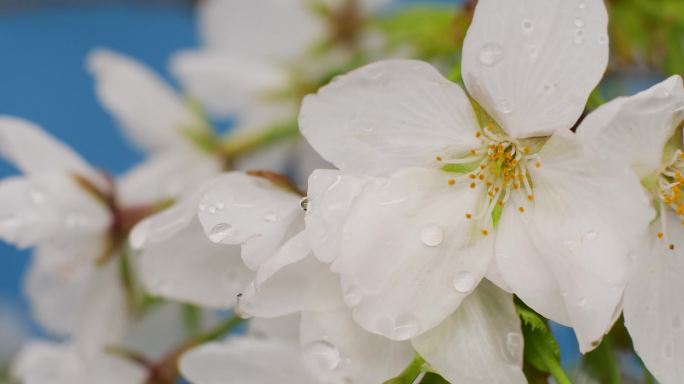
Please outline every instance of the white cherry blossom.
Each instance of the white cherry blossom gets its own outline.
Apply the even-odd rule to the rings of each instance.
[[[482,107],[474,108],[465,92],[426,63],[406,60],[380,61],[344,75],[304,100],[299,122],[303,135],[322,156],[341,170],[340,179],[367,180],[353,200],[336,185],[321,192],[324,208],[306,218],[327,225],[327,232],[309,237],[317,257],[331,264],[331,269],[339,275],[347,305],[353,309],[354,318],[365,330],[396,339],[412,338],[437,326],[456,310],[485,274],[504,289],[509,289],[542,315],[575,329],[583,353],[594,348],[619,314],[619,305],[631,265],[628,252],[654,215],[635,177],[623,167],[617,166],[586,147],[570,130],[579,118],[590,92],[602,76],[608,59],[606,8],[601,0],[583,2],[528,0],[522,1],[480,0],[464,44],[462,74],[471,97]],[[409,326],[411,332],[394,332]]]
[[[637,260],[634,277],[628,283],[624,297],[624,311],[625,323],[634,343],[635,349],[648,368],[661,384],[679,383],[684,374],[684,336],[683,330],[684,308],[684,284],[681,277],[684,272],[684,202],[682,193],[684,184],[684,161],[681,125],[684,120],[684,89],[681,77],[674,76],[632,97],[619,98],[599,108],[578,130],[578,135],[590,144],[599,148],[608,159],[629,164],[649,194],[651,202],[658,212],[658,217],[652,221],[648,232],[634,250],[632,256]]]

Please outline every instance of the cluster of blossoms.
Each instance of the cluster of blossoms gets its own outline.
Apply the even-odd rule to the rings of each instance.
[[[21,247],[36,247],[26,287],[38,320],[66,342],[31,342],[14,363],[14,374],[26,383],[174,383],[181,375],[193,383],[528,383],[525,322],[542,317],[573,328],[583,354],[596,348],[622,314],[639,357],[662,384],[679,383],[684,375],[684,224],[684,87],[678,75],[634,96],[616,99],[583,116],[587,99],[600,80],[608,62],[608,16],[602,0],[479,0],[463,45],[461,73],[467,93],[427,62],[396,58],[376,61],[337,77],[319,89],[313,80],[291,74],[325,77],[322,70],[381,44],[365,21],[384,1],[328,0],[306,5],[295,1],[271,0],[269,13],[259,1],[212,0],[201,7],[207,47],[175,56],[172,67],[189,93],[211,116],[237,115],[237,129],[224,138],[214,132],[207,117],[140,64],[117,53],[98,49],[87,62],[96,79],[98,96],[132,140],[148,153],[147,161],[119,179],[108,177],[28,121],[0,117],[0,152],[24,174],[0,182],[0,238]],[[293,64],[313,42],[312,36],[327,36],[328,50],[315,63]],[[222,341],[215,341],[249,317],[247,329]],[[293,99],[278,97],[283,88],[297,93]],[[281,123],[298,112],[298,124]],[[306,141],[290,140],[298,130]],[[565,378],[548,367],[558,383]]]

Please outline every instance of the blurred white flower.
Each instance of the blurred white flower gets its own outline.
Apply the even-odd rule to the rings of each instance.
[[[125,204],[135,204],[164,199],[173,199],[205,179],[220,172],[223,165],[219,156],[201,148],[199,143],[192,142],[190,138],[212,140],[212,131],[198,111],[193,111],[187,101],[147,67],[133,59],[106,49],[97,49],[88,55],[88,67],[96,81],[96,93],[103,106],[111,113],[130,141],[146,152],[148,158],[118,181]]]
[[[0,300],[0,366],[6,366],[12,358],[19,350],[23,342],[28,339],[29,334],[29,330],[25,320],[15,306]]]
[[[67,343],[63,344],[35,341],[25,345],[16,359],[12,368],[12,375],[26,384],[145,384],[146,371],[140,366],[123,358],[105,354],[99,354],[91,360],[84,360],[74,345]]]
[[[578,135],[588,143],[600,149],[606,159],[630,165],[640,179],[658,213],[658,218],[651,223],[649,230],[631,256],[637,260],[634,270],[635,274],[626,287],[624,298],[624,311],[625,323],[634,343],[635,349],[648,368],[661,384],[679,383],[684,374],[684,284],[681,277],[684,273],[684,148],[681,129],[684,118],[684,89],[681,77],[674,76],[632,97],[620,98],[602,106],[589,116],[578,131]]]
[[[463,46],[462,74],[470,94],[496,122],[490,121],[478,107],[475,113],[466,93],[426,63],[403,60],[377,62],[342,76],[304,101],[299,120],[302,133],[319,153],[341,170],[340,178],[370,178],[353,202],[324,195],[336,194],[337,184],[322,193],[324,201],[318,214],[325,215],[341,204],[350,207],[318,222],[328,222],[330,231],[309,238],[316,254],[340,276],[346,304],[354,310],[354,318],[365,330],[397,339],[412,338],[435,327],[455,311],[486,273],[495,283],[513,292],[542,315],[575,329],[582,352],[593,348],[616,319],[631,262],[627,253],[654,215],[634,175],[590,152],[570,130],[580,116],[591,90],[600,79],[608,59],[606,8],[601,0],[581,2],[527,0],[522,3],[502,0],[480,0]]]

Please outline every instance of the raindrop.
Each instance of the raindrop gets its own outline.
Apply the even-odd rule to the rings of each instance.
[[[498,101],[496,105],[496,109],[500,112],[504,114],[508,114],[512,112],[513,110],[513,106],[512,102],[508,99],[502,99]]]
[[[357,285],[352,285],[345,291],[344,295],[344,299],[347,305],[351,307],[357,306],[362,300],[361,290]]]
[[[584,31],[580,29],[575,31],[575,35],[573,40],[575,44],[583,44],[585,40],[584,35]]]
[[[277,215],[273,212],[269,212],[264,216],[264,220],[268,222],[273,223],[277,221]]]
[[[426,246],[430,247],[434,247],[439,246],[442,242],[444,238],[444,234],[442,228],[434,224],[431,224],[426,226],[422,229],[420,233],[420,237],[422,241]]]
[[[589,240],[595,240],[597,237],[597,232],[595,230],[591,230],[586,233],[586,239]]]
[[[527,47],[529,58],[533,61],[537,59],[539,52],[538,46],[531,44],[527,46]]]
[[[522,337],[519,333],[509,332],[506,337],[506,349],[510,358],[513,358],[518,355],[523,342]]]
[[[410,339],[419,333],[420,329],[420,325],[418,319],[411,315],[407,315],[399,318],[396,322],[393,329],[392,334],[392,338],[396,340],[406,340]]]
[[[581,9],[585,9],[587,8],[587,4],[583,1],[582,0],[579,4],[578,2],[578,8]]]
[[[496,43],[489,42],[482,46],[479,53],[479,59],[481,63],[487,66],[494,66],[504,58],[505,54],[502,46]]]
[[[45,203],[46,199],[46,198],[45,194],[41,191],[37,189],[30,189],[29,192],[29,197],[32,203],[36,205],[41,205]]]
[[[581,297],[578,302],[578,305],[582,307],[586,306],[588,302],[587,298],[585,297]]]
[[[300,201],[300,206],[302,210],[306,212],[308,210],[309,200],[308,202],[308,197],[303,197]]]
[[[208,212],[211,214],[213,214],[217,212],[217,211],[216,207],[212,205],[208,207]]]
[[[681,329],[682,325],[682,321],[680,315],[676,314],[678,315],[673,316],[673,317],[671,321],[671,325],[674,330],[678,330]]]
[[[209,233],[209,238],[213,243],[218,243],[230,236],[234,233],[234,227],[227,223],[219,223],[212,228]]]
[[[574,19],[574,22],[573,22],[576,27],[583,27],[585,23],[584,24],[584,20],[580,17],[578,17]]]
[[[471,272],[467,271],[459,271],[455,276],[452,282],[454,288],[458,293],[466,294],[472,291],[475,285],[475,279]]]
[[[305,352],[307,357],[314,367],[323,370],[334,370],[340,365],[341,359],[340,352],[334,345],[327,341],[323,340],[315,341],[309,344],[305,348]]]
[[[225,208],[225,204],[222,202],[217,202],[216,205],[216,209],[219,210],[223,210]]]
[[[602,44],[606,44],[609,42],[609,38],[607,34],[600,34],[598,37],[598,43],[604,45]]]
[[[529,19],[524,19],[521,24],[523,32],[524,32],[527,34],[531,33],[534,29],[534,23]]]
[[[205,211],[207,207],[206,206],[205,204],[201,203],[198,206],[199,210],[203,212]]]

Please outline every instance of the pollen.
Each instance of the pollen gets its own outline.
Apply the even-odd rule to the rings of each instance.
[[[528,200],[532,201],[533,199],[534,201],[534,196],[530,194],[530,195],[527,196]]]
[[[658,238],[661,239],[663,238],[664,234],[662,232],[658,232],[657,235]]]
[[[671,250],[674,250],[675,247],[674,244],[670,243],[672,244],[669,244],[668,248]]]
[[[469,178],[474,180],[474,178],[475,180],[477,176],[475,174],[471,174],[470,173]]]
[[[481,233],[485,236],[489,235],[488,234],[488,230],[486,229],[482,229]]]
[[[456,184],[456,180],[454,179],[449,179],[448,181],[448,185],[452,186]]]
[[[524,213],[525,212],[525,208],[521,206],[521,207],[518,208],[518,209],[520,213]]]
[[[470,189],[475,189],[476,185],[474,182],[469,185]]]
[[[436,160],[440,162],[444,160],[443,159],[441,156],[436,156]]]
[[[485,178],[484,174],[480,174],[478,177],[479,180],[484,180]]]
[[[540,168],[541,167],[541,163],[540,162],[536,162],[535,165],[536,168]]]
[[[476,139],[477,138],[480,138],[481,136],[481,132],[477,131],[475,134]]]
[[[472,214],[470,213],[466,213],[465,215],[466,219],[470,219],[472,218]]]

